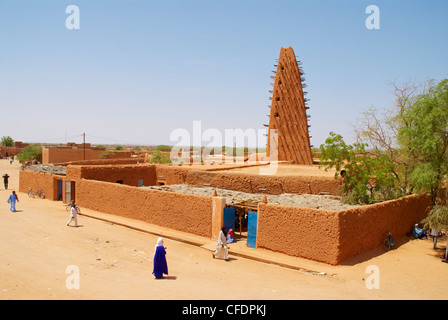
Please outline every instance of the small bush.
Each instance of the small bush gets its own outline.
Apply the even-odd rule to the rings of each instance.
[[[172,162],[169,156],[165,155],[162,155],[160,151],[158,150],[154,152],[152,156],[151,155],[150,163],[155,163],[168,164],[172,163]]]

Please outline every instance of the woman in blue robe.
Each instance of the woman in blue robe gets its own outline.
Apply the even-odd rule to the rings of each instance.
[[[169,275],[168,274],[168,270],[166,258],[166,249],[163,245],[163,238],[159,237],[155,249],[154,261],[153,262],[154,266],[153,269],[153,273],[156,279],[160,279],[163,278],[163,274]]]
[[[15,192],[16,191],[12,191],[12,193],[9,197],[7,201],[9,204],[10,202],[10,209],[12,212],[16,212],[15,205],[17,200],[18,203],[19,201],[18,197]]]

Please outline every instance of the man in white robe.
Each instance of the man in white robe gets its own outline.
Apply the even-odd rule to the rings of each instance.
[[[67,222],[67,226],[69,226],[70,222],[71,222],[73,218],[75,222],[75,227],[78,227],[77,212],[76,208],[76,204],[72,201],[71,206],[70,217],[68,221]]]
[[[218,241],[216,247],[216,251],[212,253],[214,259],[215,258],[223,259],[227,261],[228,261],[228,247],[226,239],[226,229],[227,228],[223,227],[220,232],[218,237]]]

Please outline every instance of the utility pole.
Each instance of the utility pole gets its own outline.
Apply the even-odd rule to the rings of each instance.
[[[87,160],[85,158],[85,147],[86,149],[85,144],[85,133],[83,133],[83,160]]]

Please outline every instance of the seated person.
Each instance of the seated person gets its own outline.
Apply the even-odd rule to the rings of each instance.
[[[234,237],[234,233],[232,229],[231,228],[227,234],[227,243],[232,243],[236,242],[235,238]]]
[[[412,234],[416,240],[418,237],[419,239],[428,238],[427,234],[423,229],[419,228],[419,225],[417,224],[416,223],[412,231]]]

